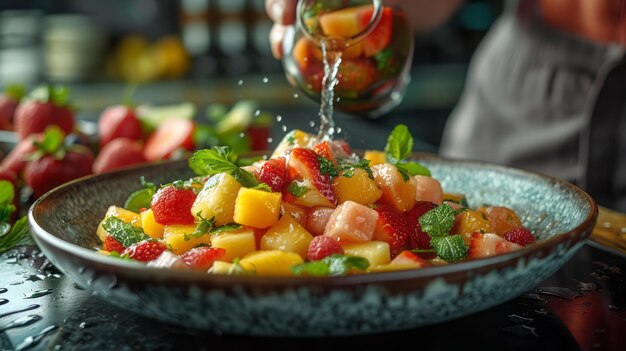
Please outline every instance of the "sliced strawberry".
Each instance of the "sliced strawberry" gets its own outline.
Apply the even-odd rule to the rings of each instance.
[[[320,203],[307,202],[307,206],[311,207],[316,205],[320,206],[333,207],[337,204],[337,200],[331,186],[331,179],[329,175],[324,173],[320,170],[320,166],[319,155],[311,149],[305,148],[294,148],[290,156],[288,166],[288,178],[293,180],[297,179],[304,180],[303,185],[309,188],[305,195],[314,198],[313,193],[316,192],[322,195],[321,197],[315,197],[315,201]]]
[[[337,77],[339,82],[337,86],[338,91],[345,93],[361,93],[370,88],[377,78],[377,72],[375,64],[371,59],[365,58],[345,59],[339,68]]]
[[[397,265],[414,265],[420,268],[425,267],[429,265],[427,261],[422,258],[419,255],[407,250],[402,251],[396,256],[391,260],[390,264]]]
[[[530,230],[524,227],[519,227],[510,230],[506,232],[503,236],[506,240],[525,247],[535,242],[535,239]]]
[[[190,268],[200,270],[207,270],[212,267],[212,266],[215,261],[225,257],[226,253],[226,250],[222,248],[206,247],[197,247],[191,249],[180,256],[182,259]]]
[[[411,234],[409,238],[409,249],[430,249],[430,236],[422,230],[419,220],[420,217],[427,212],[437,207],[437,204],[429,201],[417,201],[415,207],[408,212],[406,216],[408,223],[411,228]]]
[[[148,161],[153,161],[169,159],[176,150],[181,150],[194,151],[193,133],[195,128],[194,122],[189,120],[176,118],[170,118],[159,125],[155,131],[151,134],[146,143],[144,150],[144,155]]]
[[[343,254],[343,250],[341,246],[338,241],[333,238],[326,236],[321,235],[313,238],[310,243],[308,249],[307,254],[307,258],[313,261],[322,259],[327,256],[334,254]]]
[[[380,204],[373,208],[378,214],[378,218],[375,229],[373,239],[386,242],[389,244],[392,257],[396,255],[401,251],[407,247],[408,241],[411,233],[411,229],[404,214],[390,206],[385,204]]]
[[[274,159],[270,159],[263,163],[260,168],[253,172],[259,182],[267,184],[271,188],[273,192],[281,192],[285,183],[286,174],[286,170],[285,159],[282,157]]]
[[[393,10],[389,7],[385,7],[383,10],[382,17],[376,26],[372,31],[362,42],[363,51],[366,57],[370,57],[380,52],[388,46],[391,40],[393,29]],[[361,13],[359,18],[361,27],[367,27],[373,14],[373,7],[364,8]]]
[[[194,224],[194,217],[191,212],[192,205],[197,197],[193,190],[169,185],[158,190],[153,197],[151,201],[151,206],[156,222],[163,225],[182,224]]]
[[[333,153],[331,149],[331,146],[328,141],[324,141],[320,143],[319,143],[312,148],[317,154],[331,161],[336,165],[336,160]]]
[[[345,153],[346,156],[349,156],[353,154],[353,153],[350,146],[348,142],[344,140],[333,140],[331,143],[331,149],[333,152],[333,154],[341,153]]]
[[[121,255],[127,255],[131,258],[139,261],[146,262],[153,260],[157,258],[166,250],[166,246],[162,243],[155,241],[142,241],[132,245],[123,251]]]
[[[132,139],[121,137],[108,142],[100,151],[95,160],[93,166],[94,173],[99,174],[113,170],[133,165],[147,162],[146,158],[144,157],[141,144]]]
[[[471,236],[471,240],[468,253],[468,258],[480,258],[493,256],[510,252],[521,249],[522,246],[509,241],[495,234],[490,233],[482,234],[475,232]]]
[[[120,254],[124,252],[125,248],[122,243],[121,243],[111,235],[106,235],[104,243],[102,248],[106,251],[112,252],[114,251]]]

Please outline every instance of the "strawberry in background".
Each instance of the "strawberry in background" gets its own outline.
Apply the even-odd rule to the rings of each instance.
[[[35,197],[39,197],[55,187],[72,180],[92,173],[93,155],[90,149],[82,145],[73,145],[66,147],[64,144],[65,133],[58,127],[52,126],[47,128],[41,142],[34,142],[35,151],[28,156],[28,161],[25,168],[23,177],[26,184],[32,188]]]
[[[23,85],[6,85],[4,92],[0,97],[0,130],[13,130],[13,121],[15,112],[20,101],[25,95],[25,89]]]
[[[133,165],[147,162],[147,160],[144,156],[141,142],[125,137],[119,137],[109,142],[101,148],[93,164],[93,173],[98,174]]]
[[[41,85],[35,89],[24,99],[20,103],[15,111],[14,120],[14,128],[21,140],[32,134],[44,132],[48,126],[55,125],[59,127],[66,135],[73,131],[75,123],[75,118],[74,113],[70,108],[68,104],[68,88],[61,86]]]
[[[114,105],[105,109],[100,116],[98,123],[98,130],[100,145],[100,147],[103,147],[113,140],[119,138],[127,138],[133,140],[142,140],[144,135],[142,127],[133,107],[126,105]]]

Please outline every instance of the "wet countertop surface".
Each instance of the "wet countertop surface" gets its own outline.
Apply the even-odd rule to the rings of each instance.
[[[72,280],[56,270],[37,249],[24,247],[0,255],[0,350],[180,350],[242,349],[249,346],[274,349],[376,348],[410,344],[420,348],[457,349],[473,348],[494,349],[554,350],[621,350],[626,341],[626,256],[591,242],[581,248],[571,260],[554,275],[523,295],[506,303],[470,316],[441,324],[406,331],[358,337],[303,339],[262,338],[232,335],[218,335],[207,332],[183,329],[139,316],[105,302],[96,295],[75,285]]]

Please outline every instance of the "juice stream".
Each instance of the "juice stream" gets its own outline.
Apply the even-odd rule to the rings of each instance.
[[[320,121],[319,131],[317,137],[317,141],[331,141],[335,133],[335,123],[333,117],[334,110],[333,106],[334,98],[334,89],[338,82],[337,73],[342,60],[342,51],[334,49],[334,44],[327,40],[323,40],[321,44],[323,57],[324,69],[324,76],[322,81],[321,98],[321,103],[319,115]]]

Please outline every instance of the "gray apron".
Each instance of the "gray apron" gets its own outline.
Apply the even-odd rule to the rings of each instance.
[[[537,15],[530,15],[527,20],[517,12],[507,12],[494,25],[477,50],[471,62],[463,95],[448,121],[442,139],[440,154],[447,157],[479,160],[503,164],[546,174],[572,182],[582,187],[602,205],[626,212],[626,61],[623,48],[618,46],[605,46],[581,39],[546,26]]]

